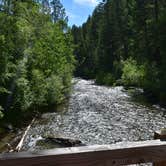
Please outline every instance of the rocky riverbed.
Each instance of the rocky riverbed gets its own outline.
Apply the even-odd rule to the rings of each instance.
[[[133,101],[133,97],[121,86],[117,87],[110,87],[98,86],[94,84],[94,81],[89,81],[81,79],[73,79],[73,90],[70,97],[69,103],[65,106],[59,112],[49,113],[43,114],[41,118],[35,121],[28,133],[24,142],[23,150],[32,150],[36,148],[44,149],[47,148],[52,148],[57,146],[39,144],[39,140],[41,140],[47,136],[62,138],[70,138],[74,139],[79,140],[84,144],[88,145],[101,144],[110,144],[123,141],[136,141],[153,139],[154,131],[158,130],[166,126],[166,121],[165,110],[161,108],[157,108],[152,106],[147,106]],[[133,89],[136,91],[139,89]]]

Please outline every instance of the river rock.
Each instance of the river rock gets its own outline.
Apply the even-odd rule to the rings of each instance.
[[[41,149],[39,150],[46,149],[59,148],[70,147],[85,146],[85,144],[83,144],[80,140],[68,138],[54,137],[46,137],[41,139],[37,141],[36,142],[36,146],[32,149]]]
[[[13,128],[12,124],[8,123],[4,123],[6,124],[3,124],[4,129],[10,132],[14,131],[13,130]]]
[[[49,137],[44,139],[46,140],[44,141],[49,141],[55,144],[57,144],[67,147],[84,146],[86,145],[84,144],[79,140],[72,139],[68,138],[59,138]]]
[[[121,86],[112,87],[108,87],[95,85],[94,80],[73,79],[74,85],[68,102],[66,108],[60,112],[46,113],[41,116],[41,119],[36,120],[35,124],[32,126],[27,135],[24,142],[24,150],[28,150],[36,145],[36,140],[43,139],[43,134],[48,136],[44,138],[49,138],[49,135],[53,136],[56,138],[76,138],[76,140],[80,140],[87,145],[92,145],[113,144],[117,142],[126,141],[136,141],[149,140],[154,138],[154,132],[166,127],[166,116],[163,116],[163,111],[159,108],[155,108],[149,103],[140,102],[132,95]],[[48,141],[46,145],[55,146],[52,139],[47,139]],[[133,88],[133,91],[136,91],[136,94],[140,93],[142,94],[141,90],[136,89],[138,88]],[[66,148],[66,143],[64,143],[64,147]],[[73,143],[67,143],[68,145]]]

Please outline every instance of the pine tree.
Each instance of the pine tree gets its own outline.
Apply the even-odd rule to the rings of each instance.
[[[39,111],[41,107],[47,107],[61,103],[64,100],[70,89],[74,61],[73,54],[73,47],[70,32],[66,27],[65,33],[59,24],[54,24],[51,20],[49,15],[38,2],[33,0],[21,1],[9,0],[11,1],[1,1],[0,22],[0,99],[0,119],[2,116],[2,111],[5,118],[11,121],[18,118],[21,116],[25,117],[29,114]]]
[[[51,4],[50,2],[51,6],[52,13],[51,14],[53,22],[55,23],[61,20],[65,21],[66,23],[67,21],[67,19],[64,7],[63,6],[60,1],[61,0],[51,0]]]
[[[79,72],[79,76],[85,76],[88,78],[94,78],[98,83],[107,84],[112,84],[120,81],[120,84],[140,86],[151,96],[155,96],[156,99],[160,99],[160,91],[162,91],[166,94],[164,87],[165,79],[165,54],[163,45],[164,43],[164,21],[166,6],[166,2],[163,0],[107,0],[97,6],[92,15],[81,27],[73,27],[73,36],[77,45],[75,53],[78,60],[77,75]],[[161,38],[161,29],[163,30]],[[165,95],[162,94],[162,99]]]
[[[49,13],[51,12],[49,0],[42,0],[43,12],[43,13],[47,14],[51,14]]]

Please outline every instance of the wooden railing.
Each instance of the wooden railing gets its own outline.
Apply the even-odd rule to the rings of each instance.
[[[143,163],[148,163],[146,162],[154,163],[155,166],[166,166],[166,142],[159,140],[151,140],[153,141],[133,142],[120,143],[112,145],[98,145],[78,147],[56,149],[40,151],[30,152],[24,152],[4,154],[0,154],[0,166],[110,166],[125,165]]]

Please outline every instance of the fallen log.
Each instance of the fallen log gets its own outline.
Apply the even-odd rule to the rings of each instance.
[[[19,143],[15,149],[14,150],[14,151],[19,152],[21,149],[23,145],[24,140],[28,132],[35,120],[35,118],[34,118],[26,129]]]

